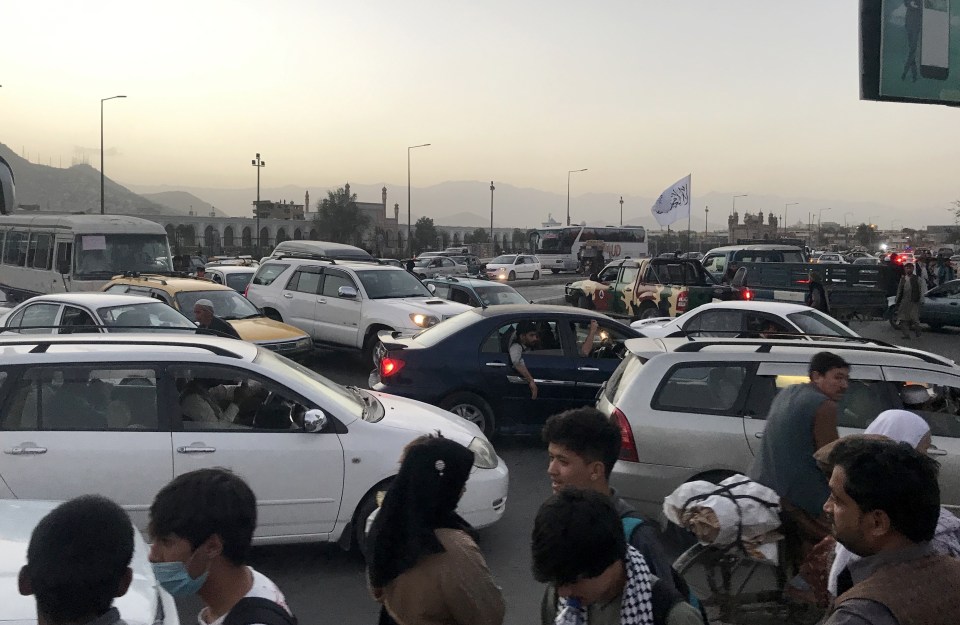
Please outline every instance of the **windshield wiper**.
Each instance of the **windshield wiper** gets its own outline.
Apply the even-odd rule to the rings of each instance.
[[[239,319],[246,319],[259,318],[265,316],[261,313],[257,312],[241,317],[236,318]]]

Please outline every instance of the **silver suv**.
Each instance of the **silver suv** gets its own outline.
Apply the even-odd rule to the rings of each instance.
[[[378,342],[377,333],[383,329],[411,335],[459,313],[471,310],[470,306],[441,299],[433,295],[414,275],[398,267],[361,262],[341,262],[280,256],[266,260],[258,269],[246,291],[247,298],[264,311],[266,316],[295,326],[309,333],[317,344],[363,350],[365,358],[374,366],[373,351]]]
[[[696,480],[718,481],[749,468],[760,442],[771,402],[782,387],[807,382],[808,362],[819,351],[832,351],[851,364],[849,388],[839,405],[838,421],[841,435],[860,432],[883,410],[903,407],[900,392],[904,386],[921,387],[928,398],[920,410],[909,408],[930,422],[933,444],[928,452],[942,463],[941,486],[943,504],[956,510],[960,504],[960,369],[950,360],[917,350],[848,341],[825,341],[809,347],[791,341],[720,339],[642,339],[626,340],[627,355],[600,392],[597,408],[619,422],[623,441],[620,459],[613,470],[612,484],[622,496],[648,515],[661,516],[662,500],[681,483]]]

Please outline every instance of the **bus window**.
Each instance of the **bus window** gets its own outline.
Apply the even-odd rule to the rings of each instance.
[[[130,271],[146,273],[161,271],[173,271],[166,234],[107,234],[105,235],[77,235],[75,242],[75,277],[81,279],[109,278],[113,275]]]
[[[26,259],[27,233],[13,231],[7,233],[6,244],[4,250],[3,263],[7,265],[24,266]]]
[[[72,243],[66,242],[60,242],[57,246],[57,253],[55,270],[65,274],[70,274],[70,264],[72,256]]]
[[[52,234],[46,233],[34,233],[30,235],[27,259],[27,265],[34,268],[47,270],[51,268],[51,264],[53,247],[53,238]]]

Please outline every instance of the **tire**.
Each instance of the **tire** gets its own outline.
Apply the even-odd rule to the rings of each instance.
[[[511,271],[508,276],[508,281],[512,281],[516,280],[516,273],[513,271]]]
[[[353,544],[366,562],[369,558],[370,550],[370,546],[367,540],[366,529],[366,522],[370,515],[378,506],[376,499],[378,492],[386,490],[389,486],[389,481],[377,486],[363,499],[357,509],[352,530],[353,536],[352,535]]]
[[[588,310],[593,309],[592,300],[584,294],[580,294],[577,300],[577,307],[582,309],[586,309]]]
[[[375,349],[378,342],[377,333],[381,330],[389,330],[389,328],[383,327],[379,327],[371,330],[370,334],[365,338],[362,350],[362,357],[363,361],[368,363],[372,368],[376,369],[378,364],[375,360]]]
[[[451,394],[440,403],[440,407],[476,424],[488,438],[493,435],[495,427],[494,417],[492,409],[487,401],[475,393],[462,391]]]
[[[639,315],[639,319],[649,319],[654,318],[660,316],[659,309],[655,306],[651,305],[647,305],[642,308]]]
[[[551,268],[550,270],[552,274],[559,274],[560,272],[560,270],[558,269],[553,269]]]
[[[534,281],[539,280],[540,276],[540,272],[537,270],[535,270],[532,276],[532,280]]]

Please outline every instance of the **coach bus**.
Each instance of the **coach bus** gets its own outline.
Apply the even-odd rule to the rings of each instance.
[[[174,271],[166,232],[160,224],[143,219],[123,215],[44,214],[22,212],[0,216],[0,287],[11,301],[18,302],[35,295],[48,293],[99,290],[112,276],[126,272],[161,273]]]
[[[553,273],[564,271],[574,271],[578,269],[580,248],[588,241],[603,241],[603,254],[606,261],[629,257],[636,258],[648,255],[648,247],[645,229],[640,227],[554,226],[538,229],[532,239],[543,270],[549,269]]]

